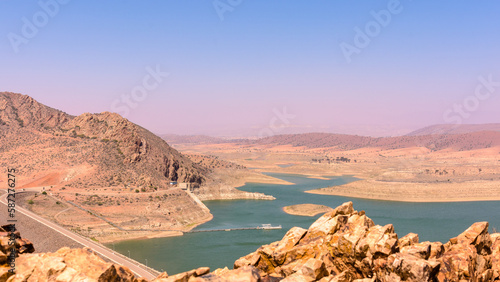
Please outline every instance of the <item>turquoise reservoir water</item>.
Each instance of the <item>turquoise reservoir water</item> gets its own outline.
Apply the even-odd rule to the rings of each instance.
[[[355,210],[365,210],[375,223],[381,225],[392,223],[400,237],[410,232],[418,233],[421,241],[438,241],[445,242],[459,234],[473,223],[479,221],[489,221],[491,230],[495,228],[500,230],[500,202],[424,203],[411,203],[371,200],[303,193],[303,191],[343,184],[358,180],[350,176],[336,177],[329,180],[313,179],[298,175],[267,173],[272,176],[294,183],[296,185],[276,185],[249,183],[240,189],[251,192],[261,192],[276,197],[275,201],[240,200],[228,201],[209,201],[205,202],[214,216],[214,220],[195,228],[199,230],[210,229],[221,229],[243,227],[255,227],[267,223],[274,225],[282,225],[282,230],[246,230],[240,231],[192,233],[179,237],[162,238],[126,241],[107,245],[125,255],[129,255],[140,263],[145,263],[158,270],[166,270],[170,275],[202,266],[208,266],[212,269],[227,266],[231,269],[235,260],[255,250],[261,246],[281,239],[288,229],[294,226],[306,228],[319,217],[305,217],[289,215],[282,211],[283,206],[306,203],[319,204],[335,207],[347,201],[353,201]]]

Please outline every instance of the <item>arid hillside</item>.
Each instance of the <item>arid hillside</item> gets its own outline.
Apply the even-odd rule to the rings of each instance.
[[[108,187],[113,186],[149,189],[156,187],[166,188],[170,181],[204,183],[206,170],[194,163],[169,146],[165,141],[143,128],[113,113],[85,114],[75,117],[41,104],[28,96],[14,93],[0,93],[0,134],[2,141],[0,145],[0,164],[4,167],[17,167],[21,176],[19,180],[23,185],[36,186],[55,185],[59,184],[70,187]]]

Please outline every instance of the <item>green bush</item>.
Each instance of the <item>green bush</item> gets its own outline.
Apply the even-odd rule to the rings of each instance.
[[[30,200],[29,199],[28,204],[33,205],[34,203],[34,201],[33,200]]]

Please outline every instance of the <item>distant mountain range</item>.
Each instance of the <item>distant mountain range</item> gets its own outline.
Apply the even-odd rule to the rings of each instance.
[[[422,128],[407,134],[407,136],[432,135],[437,134],[461,134],[477,132],[484,131],[493,131],[500,132],[500,123],[493,123],[489,124],[472,124],[456,125],[448,124],[434,125]]]
[[[399,149],[413,147],[425,147],[434,150],[438,150],[450,148],[459,151],[479,149],[500,146],[500,124],[486,124],[484,125],[470,125],[454,128],[451,126],[432,126],[421,129],[404,136],[390,137],[373,137],[343,134],[323,133],[286,134],[257,139],[224,139],[202,135],[182,136],[184,135],[163,135],[163,138],[168,142],[176,145],[181,144],[210,144],[233,143],[244,145],[260,145],[271,146],[290,145],[298,147],[315,148],[327,148],[332,147],[342,150],[351,150],[363,148]]]
[[[7,92],[0,92],[0,167],[15,167],[23,174],[36,180],[32,185],[49,185],[62,184],[78,187],[98,187],[120,186],[143,187],[165,187],[171,181],[202,183],[205,179],[206,169],[196,164],[168,145],[164,140],[145,129],[123,118],[117,114],[106,112],[98,114],[85,113],[76,117],[44,105],[25,95]]]
[[[206,135],[186,135],[166,134],[159,134],[158,136],[165,140],[168,144],[172,145],[181,144],[215,144],[233,142],[233,140],[230,140],[217,137],[214,137]]]
[[[413,147],[425,147],[434,150],[440,150],[450,148],[457,151],[472,150],[500,146],[500,132],[490,131],[477,132],[461,134],[439,135],[406,136],[394,137],[382,137],[378,138],[350,135],[323,133],[312,133],[292,135],[278,135],[257,140],[248,140],[245,144],[264,145],[269,145],[273,146],[280,145],[290,145],[298,147],[303,146],[307,148],[328,148],[333,147],[340,150],[351,150],[363,148],[399,149]]]

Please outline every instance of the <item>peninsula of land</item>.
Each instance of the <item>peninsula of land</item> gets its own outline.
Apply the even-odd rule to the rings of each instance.
[[[299,205],[294,205],[283,207],[283,211],[287,213],[292,215],[303,216],[307,216],[311,217],[328,212],[334,210],[330,207],[322,205],[310,204],[297,204]]]

